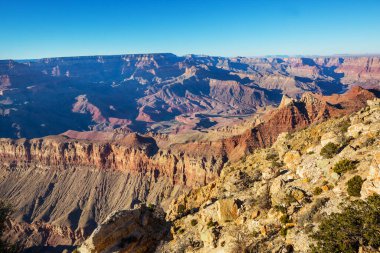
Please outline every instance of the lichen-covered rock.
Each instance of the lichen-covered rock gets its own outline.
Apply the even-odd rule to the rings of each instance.
[[[373,160],[369,169],[369,172],[366,181],[363,183],[361,193],[361,197],[364,198],[374,194],[380,194],[380,152],[379,152],[374,155],[374,156]]]

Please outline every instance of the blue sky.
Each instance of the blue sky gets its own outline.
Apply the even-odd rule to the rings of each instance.
[[[225,56],[256,56],[282,54],[319,55],[380,53],[380,1],[376,0],[164,0],[67,0],[63,1],[27,0],[0,0],[0,59],[22,59],[61,56],[109,54],[170,52],[180,55],[192,53]]]

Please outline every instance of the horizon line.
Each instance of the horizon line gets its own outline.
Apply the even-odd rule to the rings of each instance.
[[[5,61],[9,60],[18,61],[34,61],[48,59],[76,58],[87,57],[109,57],[116,56],[139,55],[173,55],[177,57],[195,56],[198,57],[209,57],[230,58],[316,58],[321,57],[319,58],[338,57],[380,57],[380,53],[355,53],[351,54],[347,53],[342,53],[321,55],[317,54],[274,54],[260,55],[244,56],[240,55],[232,56],[228,56],[205,54],[200,54],[190,53],[181,55],[169,52],[155,52],[153,53],[131,53],[109,54],[100,54],[78,55],[58,56],[54,56],[31,58],[1,58],[0,61]]]

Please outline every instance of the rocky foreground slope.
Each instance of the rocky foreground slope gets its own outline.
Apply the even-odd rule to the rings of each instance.
[[[164,219],[153,220],[145,219],[145,215],[152,216],[155,211],[153,207],[122,211],[116,215],[111,215],[76,252],[232,252],[308,252],[313,241],[310,237],[311,233],[317,230],[321,218],[340,210],[340,204],[357,199],[363,199],[374,194],[380,194],[380,99],[368,101],[368,106],[355,114],[330,120],[293,133],[282,133],[271,147],[264,149],[258,149],[241,160],[231,163],[223,169],[220,178],[205,186],[191,191],[174,200],[167,211],[166,220],[171,226],[171,234],[163,238],[159,246],[155,240],[165,232],[167,227],[155,233],[150,230],[142,231],[141,227],[160,227]],[[377,252],[375,248],[361,247],[360,252]],[[128,229],[128,223],[138,227],[136,230]],[[361,183],[352,185],[353,178]],[[143,213],[138,217],[134,216],[137,211]],[[152,238],[152,243],[147,242],[147,238]],[[142,251],[135,250],[141,247]]]

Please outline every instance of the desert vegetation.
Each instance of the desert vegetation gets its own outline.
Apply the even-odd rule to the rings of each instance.
[[[380,246],[380,195],[375,195],[363,200],[358,200],[347,203],[342,207],[342,213],[334,213],[322,219],[317,232],[315,232],[311,237],[317,242],[312,247],[311,253],[324,253],[328,252],[335,253],[341,252],[350,253],[357,253],[360,249],[367,248],[374,250],[378,249]]]

